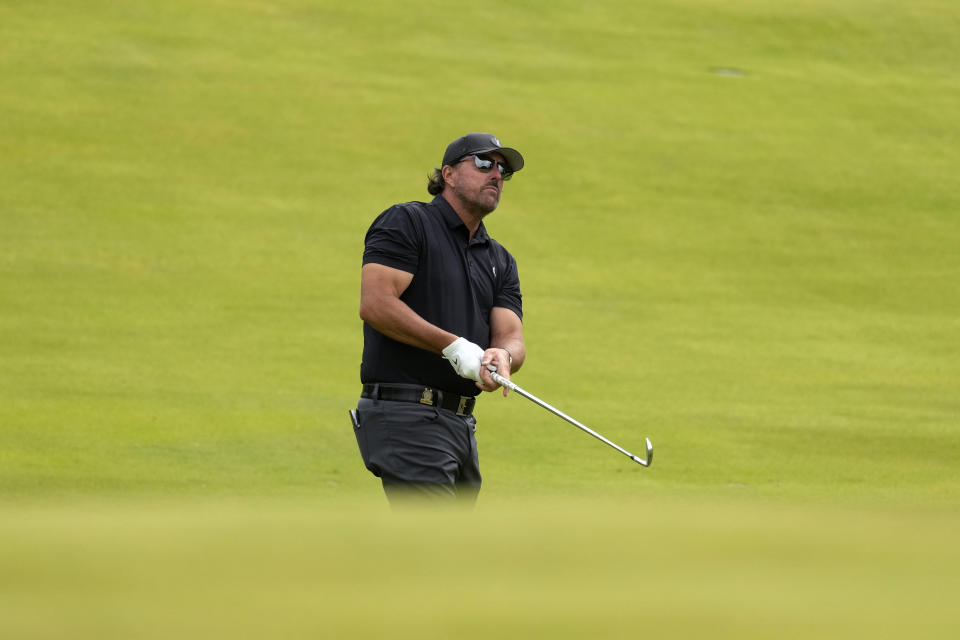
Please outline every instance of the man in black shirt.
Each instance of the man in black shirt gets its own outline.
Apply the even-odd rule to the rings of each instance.
[[[482,220],[497,207],[505,182],[525,165],[521,154],[487,133],[471,133],[449,143],[440,167],[431,174],[427,190],[435,197],[431,203],[413,202],[391,206],[374,221],[366,234],[361,281],[360,315],[364,322],[364,343],[361,377],[363,389],[354,418],[355,433],[365,465],[382,483],[390,502],[408,495],[463,499],[473,504],[481,484],[475,435],[476,423],[472,413],[478,392],[498,389],[487,368],[491,364],[505,378],[521,367],[525,358],[521,296],[516,262],[510,253],[488,235]]]

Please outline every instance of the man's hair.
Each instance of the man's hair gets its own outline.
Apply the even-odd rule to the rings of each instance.
[[[435,196],[440,194],[444,189],[446,185],[440,168],[434,168],[432,172],[428,176],[428,193]]]

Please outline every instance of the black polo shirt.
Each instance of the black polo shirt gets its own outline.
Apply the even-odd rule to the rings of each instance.
[[[522,318],[521,295],[516,261],[505,248],[489,236],[482,222],[471,241],[467,228],[447,201],[438,195],[431,203],[413,202],[395,205],[378,216],[367,232],[362,264],[377,263],[411,273],[414,278],[400,298],[427,321],[487,349],[490,343],[490,315],[493,307],[503,307],[513,311]],[[477,395],[479,390],[473,381],[458,376],[442,356],[392,340],[364,322],[364,346],[360,377],[363,383],[384,382],[418,384],[465,395]]]

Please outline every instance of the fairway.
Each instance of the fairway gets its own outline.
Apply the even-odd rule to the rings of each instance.
[[[432,3],[185,0],[71,3],[0,0],[0,636],[20,638],[308,636],[395,637],[957,637],[960,619],[945,597],[957,592],[960,495],[960,5],[948,0],[798,0],[684,0],[669,3],[559,0],[448,6]],[[376,480],[363,468],[347,415],[360,393],[359,275],[364,233],[375,216],[395,202],[427,199],[426,178],[450,140],[469,131],[491,131],[527,159],[485,226],[519,261],[528,360],[514,382],[636,454],[650,437],[656,461],[646,469],[515,393],[481,397],[476,413],[484,486],[476,512],[391,514]]]

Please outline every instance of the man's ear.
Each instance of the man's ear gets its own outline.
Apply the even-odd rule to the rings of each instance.
[[[455,185],[455,181],[456,171],[454,167],[450,165],[444,165],[441,170],[441,174],[444,180],[445,184],[453,186]]]

